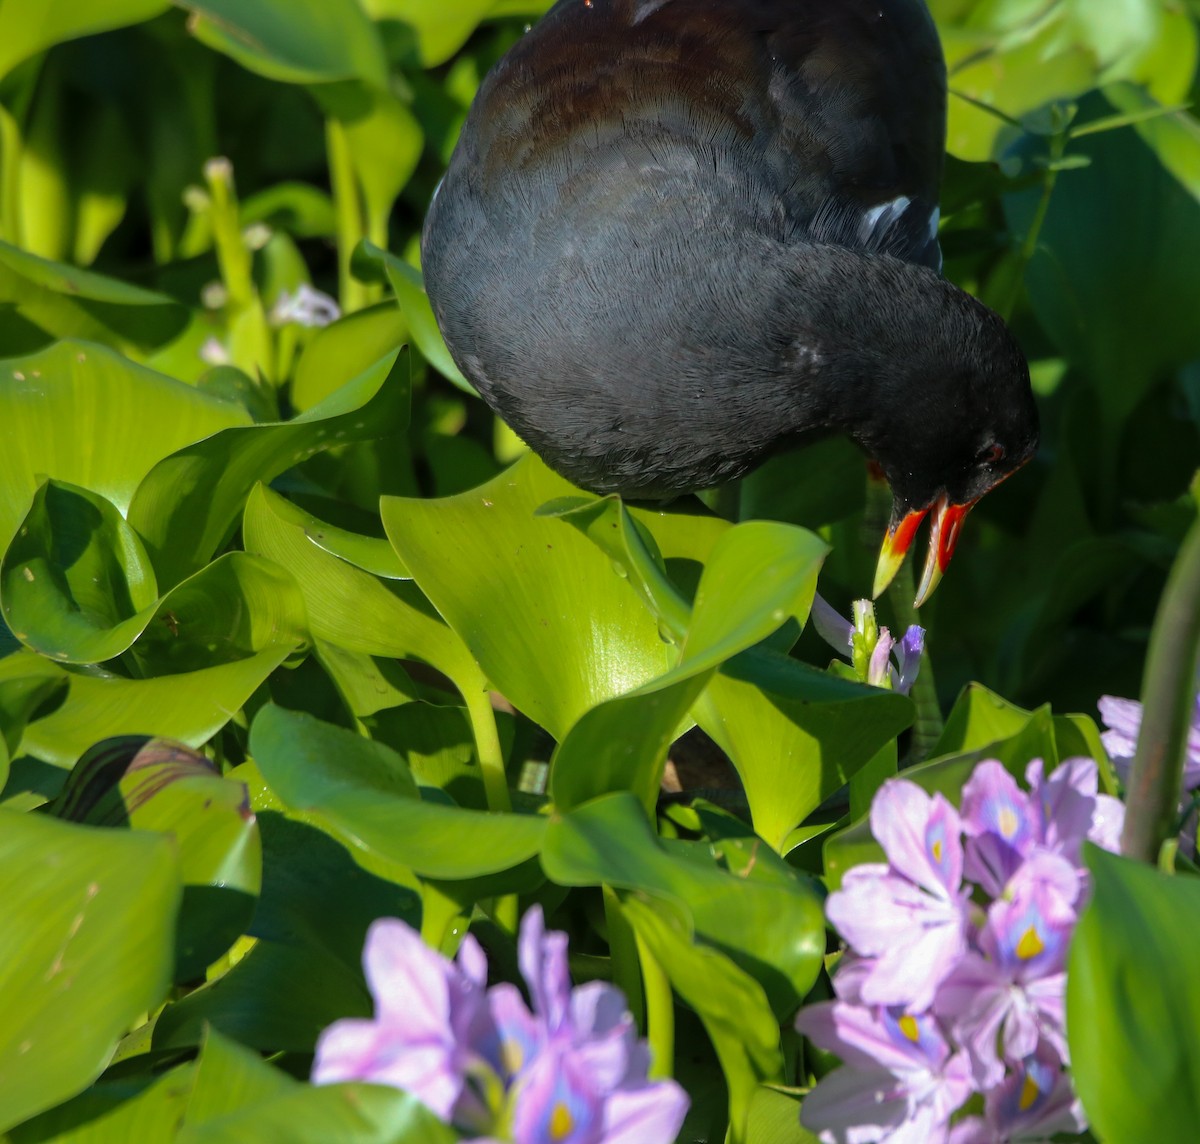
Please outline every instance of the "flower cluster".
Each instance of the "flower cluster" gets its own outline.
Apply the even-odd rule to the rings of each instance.
[[[469,934],[453,962],[426,947],[418,933],[398,919],[380,919],[370,927],[364,951],[364,968],[376,1006],[374,1019],[344,1019],[327,1028],[318,1042],[312,1080],[318,1084],[355,1080],[392,1085],[413,1093],[437,1115],[481,1144],[667,1144],[675,1139],[689,1102],[675,1081],[648,1081],[649,1053],[638,1039],[621,991],[599,981],[572,989],[568,976],[566,934],[545,931],[541,909],[535,906],[523,919],[519,940],[519,963],[533,1002],[531,1011],[516,986],[502,983],[486,989],[487,957]]]
[[[1069,940],[1088,888],[1080,851],[1085,838],[1115,851],[1123,819],[1123,805],[1097,792],[1097,769],[1091,759],[1070,759],[1045,777],[1040,759],[1026,769],[1026,793],[998,761],[981,761],[963,789],[961,809],[903,779],[887,782],[872,801],[871,826],[889,861],[852,868],[827,902],[827,914],[849,947],[833,977],[836,999],[802,1010],[796,1026],[815,1043],[839,1056],[844,1064],[822,1079],[803,1103],[802,1121],[826,1143],[983,1144],[1043,1139],[1087,1126],[1064,1069],[1068,1061],[1064,1022],[1065,959]],[[977,1093],[983,1114],[950,1120]]]
[[[923,653],[925,630],[917,625],[911,625],[897,642],[887,627],[878,625],[872,602],[866,599],[853,601],[854,622],[848,621],[818,594],[814,599],[810,615],[814,627],[823,640],[840,653],[849,656],[855,675],[860,681],[907,695],[916,681]]]

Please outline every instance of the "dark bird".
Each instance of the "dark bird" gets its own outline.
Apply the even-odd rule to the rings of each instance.
[[[484,79],[426,220],[421,251],[427,289],[449,351],[489,405],[556,471],[583,488],[635,498],[667,498],[737,479],[774,452],[832,433],[845,434],[883,469],[894,496],[875,582],[876,596],[891,582],[923,518],[932,512],[932,533],[917,603],[933,591],[953,553],[964,516],[982,495],[1032,457],[1039,433],[1025,357],[1000,318],[940,275],[937,205],[944,153],[946,73],[936,29],[922,0],[560,0]]]

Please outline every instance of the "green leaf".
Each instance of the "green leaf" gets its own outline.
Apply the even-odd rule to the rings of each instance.
[[[376,30],[356,0],[179,0],[180,6],[193,12],[188,26],[194,35],[208,46],[225,53],[250,70],[275,80],[291,83],[320,83],[357,78],[383,89],[387,84],[386,60]]]
[[[409,771],[400,756],[386,746],[301,714],[268,705],[259,712],[251,728],[250,749],[265,780],[287,808],[305,813],[354,848],[370,852],[434,878],[461,879],[508,870],[539,852],[547,820],[535,816],[484,813],[421,800]]]
[[[1058,349],[1092,380],[1101,415],[1104,440],[1092,442],[1101,458],[1115,451],[1118,436],[1129,415],[1162,376],[1200,355],[1200,326],[1192,318],[1193,269],[1200,259],[1200,202],[1179,183],[1133,130],[1123,130],[1089,136],[1072,145],[1072,152],[1088,156],[1089,167],[1061,173],[1041,227],[1039,244],[1026,272],[1026,286],[1038,319]],[[1005,214],[1014,236],[1026,236],[1038,214],[1041,191],[1036,188],[1004,197]],[[1103,112],[1107,105],[1097,96],[1084,103],[1080,123]],[[1132,292],[1125,288],[1131,268],[1136,266],[1141,287]]]
[[[770,649],[756,648],[722,666],[693,708],[694,718],[732,760],[743,782],[756,832],[774,849],[782,853],[792,830],[873,758],[879,750],[913,721],[913,706],[905,696],[830,676]]]
[[[448,61],[466,42],[469,37],[495,6],[495,0],[459,0],[452,4],[433,5],[424,0],[364,0],[364,6],[372,18],[385,24],[398,24],[414,37],[416,44],[415,58],[411,62],[425,68],[435,67]],[[526,0],[530,13],[537,7],[537,0]]]
[[[747,1123],[746,1139],[757,1144],[817,1144],[818,1138],[801,1126],[799,1116],[801,1102],[797,1095],[766,1085],[760,1085],[752,1097]]]
[[[821,902],[806,877],[789,868],[756,838],[728,839],[713,851],[704,843],[664,843],[656,837],[642,807],[630,793],[606,795],[550,821],[542,851],[542,864],[549,878],[562,885],[608,885],[624,890],[643,892],[685,908],[694,922],[696,935],[725,953],[759,981],[780,1020],[794,1012],[816,978],[824,951],[825,929]]]
[[[716,1051],[729,1089],[730,1138],[733,1144],[760,1144],[746,1132],[751,1103],[762,1081],[782,1079],[783,1060],[779,1045],[779,1026],[758,983],[717,950],[695,943],[675,915],[664,916],[647,903],[626,897],[621,905],[632,925],[667,974],[674,990],[700,1017]]]
[[[273,1098],[196,1126],[187,1123],[175,1139],[180,1144],[327,1144],[335,1139],[340,1144],[452,1144],[460,1138],[456,1132],[438,1120],[418,1099],[397,1089],[358,1084],[315,1086],[297,1086]]]
[[[62,662],[93,663],[115,658],[131,645],[153,616],[158,594],[153,570],[139,538],[117,510],[105,497],[52,479],[38,488],[29,511],[0,563],[0,601],[5,622],[23,644]]]
[[[6,1138],[12,1144],[123,1144],[127,1141],[170,1141],[183,1118],[190,1099],[196,1071],[191,1063],[172,1069],[157,1079],[149,1076],[131,1081],[100,1082],[73,1099],[15,1128]]]
[[[230,426],[245,425],[249,419],[243,410],[140,366],[101,346],[66,340],[38,353],[0,362],[0,422],[5,428],[5,446],[0,452],[0,547],[6,548],[39,487],[48,476],[105,496],[123,513],[128,510],[138,484],[160,460],[179,449]]]
[[[375,271],[382,269],[396,296],[396,300],[412,338],[423,357],[446,378],[466,392],[475,394],[474,388],[458,369],[446,346],[439,329],[420,272],[405,262],[369,241],[363,240],[354,252],[355,264],[365,264]]]
[[[408,417],[408,363],[405,354],[383,358],[317,406],[287,422],[234,427],[179,450],[159,462],[140,484],[130,504],[128,518],[145,542],[162,586],[172,586],[208,561],[228,539],[251,489],[260,481],[268,481],[316,452],[353,441],[370,440],[402,431]]]
[[[47,259],[0,240],[0,303],[10,304],[15,312],[44,333],[46,342],[55,337],[87,339],[134,353],[163,345],[182,332],[188,320],[187,308],[171,297],[71,265]]]
[[[1154,1139],[1166,1143],[1191,1141],[1200,1113],[1200,988],[1187,956],[1200,923],[1200,884],[1190,878],[1170,877],[1157,870],[1086,845],[1084,858],[1092,877],[1092,898],[1077,924],[1071,945],[1066,999],[1072,1077],[1097,1137],[1112,1141],[1144,1139],[1146,1135],[1146,1109],[1154,1109]]]
[[[195,1127],[241,1109],[253,1106],[300,1088],[300,1084],[286,1074],[268,1065],[258,1054],[209,1028],[204,1038],[196,1064],[193,1091],[186,1110],[186,1125]]]
[[[72,39],[147,20],[168,9],[168,0],[108,0],[99,6],[92,0],[43,0],[33,5],[6,3],[0,6],[0,77],[4,76],[17,64],[40,51]]]
[[[0,810],[0,894],[5,904],[5,924],[0,935],[0,1007],[6,1015],[0,1031],[0,1132],[80,1091],[101,1073],[120,1037],[138,1015],[158,1005],[170,982],[174,921],[180,893],[178,865],[171,840],[154,834],[106,831]]]
[[[304,594],[310,630],[316,638],[352,652],[422,661],[438,668],[464,690],[483,691],[485,682],[470,652],[413,582],[381,582],[376,576],[322,549],[316,539],[325,526],[266,488],[258,488],[249,497],[244,518],[244,541],[248,550],[262,554],[291,570]],[[400,562],[380,555],[366,538],[349,546],[362,563],[395,572]]]
[[[70,821],[159,832],[173,837],[178,847],[183,893],[178,930],[175,967],[176,981],[196,980],[242,934],[249,923],[261,883],[261,850],[258,831],[244,784],[224,778],[207,758],[169,740],[129,736],[100,742],[80,759],[51,808],[51,813]]]
[[[299,411],[311,409],[388,353],[398,348],[404,340],[407,327],[395,304],[389,301],[348,314],[319,330],[305,348],[297,364],[291,388],[292,405]]]
[[[663,674],[670,658],[654,617],[639,604],[636,594],[603,553],[562,520],[535,516],[538,506],[557,497],[580,494],[530,454],[488,484],[457,496],[434,500],[385,497],[380,508],[389,539],[427,597],[474,655],[490,682],[516,706],[558,738],[589,708]]]
[[[715,671],[726,659],[765,639],[791,618],[804,620],[812,603],[818,569],[828,547],[814,535],[790,526],[765,522],[747,522],[724,532],[715,544],[703,571],[677,668],[631,692],[598,705],[582,715],[557,749],[551,765],[551,790],[557,806],[568,808],[609,791],[631,789],[651,808],[661,780],[661,769],[667,750],[687,712]],[[648,589],[658,599],[665,597],[665,586]],[[635,571],[632,582],[643,583],[643,577]]]
[[[21,681],[21,686],[34,686],[51,679],[66,687],[61,704],[25,728],[22,748],[55,765],[70,766],[92,744],[103,738],[134,733],[164,736],[198,747],[227,722],[263,682],[304,640],[304,604],[294,580],[277,565],[245,553],[231,553],[175,589],[160,606],[164,622],[152,624],[135,646],[136,658],[150,671],[167,673],[150,678],[128,679],[96,668],[72,672],[26,650],[0,660],[0,694],[8,681]]]

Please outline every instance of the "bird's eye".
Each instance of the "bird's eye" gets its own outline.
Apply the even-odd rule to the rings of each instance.
[[[991,443],[981,448],[976,458],[978,464],[988,465],[998,463],[1005,458],[1006,452],[1003,446],[997,443]]]

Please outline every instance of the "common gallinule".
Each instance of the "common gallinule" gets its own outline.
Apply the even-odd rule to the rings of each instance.
[[[999,317],[940,275],[937,205],[944,147],[946,76],[937,33],[922,0],[561,0],[485,77],[425,223],[422,251],[426,286],[449,350],[487,402],[552,468],[583,488],[635,498],[667,498],[738,478],[775,451],[832,433],[846,434],[883,468],[893,491],[893,511],[880,556],[875,595],[893,578],[922,519],[932,511],[930,547],[917,597],[921,603],[942,576],[970,506],[1033,455],[1039,434],[1025,357]]]

